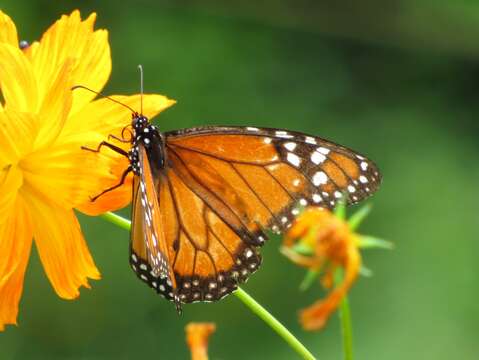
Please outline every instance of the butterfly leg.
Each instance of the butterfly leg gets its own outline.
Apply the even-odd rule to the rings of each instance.
[[[98,145],[97,149],[87,148],[89,147],[82,146],[81,149],[97,153],[100,152],[101,148],[104,146],[126,157],[128,157],[128,152],[119,147],[107,142],[108,141],[103,141]]]
[[[93,202],[101,196],[108,192],[109,192],[123,185],[127,176],[131,171],[132,173],[132,168],[130,165],[123,173],[121,179],[119,183],[114,186],[110,187],[111,188],[106,189],[99,194],[92,198],[90,200]]]

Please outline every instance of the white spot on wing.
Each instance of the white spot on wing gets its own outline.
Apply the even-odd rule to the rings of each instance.
[[[301,159],[295,154],[288,152],[287,157],[287,161],[296,167],[298,167],[300,165]]]
[[[317,151],[325,155],[328,155],[330,151],[328,148],[323,147],[319,147],[318,146]]]
[[[293,142],[288,142],[283,145],[287,150],[292,151],[296,148],[297,144]]]
[[[316,151],[314,151],[311,155],[311,160],[314,164],[318,165],[324,161],[326,160],[326,156],[323,154]]]
[[[359,178],[359,181],[364,184],[368,182],[368,180],[365,176],[361,175]]]
[[[316,186],[318,186],[322,184],[326,184],[328,180],[328,178],[326,174],[322,171],[319,171],[315,173],[313,177],[313,184]]]
[[[310,144],[314,145],[316,144],[316,140],[312,137],[308,136],[305,137],[305,142]]]
[[[275,134],[277,137],[286,138],[293,138],[294,136],[289,134],[285,131],[276,131]]]
[[[366,171],[368,167],[368,163],[364,161],[362,161],[360,165],[362,170],[365,171]]]
[[[151,234],[154,246],[156,247],[158,243],[156,236],[153,232],[152,234]]]
[[[322,201],[322,199],[320,195],[315,193],[315,195],[314,193],[312,197],[313,201],[313,202],[318,203]]]

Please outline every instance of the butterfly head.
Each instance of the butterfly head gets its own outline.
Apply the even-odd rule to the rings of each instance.
[[[136,113],[132,113],[132,122],[131,124],[136,134],[142,133],[144,129],[150,125],[148,118],[135,112]]]

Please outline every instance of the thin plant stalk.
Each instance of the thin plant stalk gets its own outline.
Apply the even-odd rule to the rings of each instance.
[[[306,347],[282,324],[260,304],[246,292],[239,287],[233,294],[240,300],[255,314],[267,324],[302,358],[308,360],[312,360],[316,359]],[[131,222],[124,218],[111,212],[108,212],[101,215],[102,218],[124,229],[129,231],[131,227]]]
[[[290,347],[300,355],[303,359],[314,360],[315,358],[303,344],[282,324],[261,305],[253,298],[246,292],[243,289],[239,288],[233,294],[238,298],[254,313],[266,323],[281,337],[288,343]]]
[[[343,360],[353,360],[353,351],[352,330],[352,326],[351,313],[349,304],[349,300],[347,295],[345,295],[340,304],[339,311],[339,316],[341,328],[343,351]],[[335,281],[336,285],[342,281],[343,277],[342,270],[338,269],[335,275]]]

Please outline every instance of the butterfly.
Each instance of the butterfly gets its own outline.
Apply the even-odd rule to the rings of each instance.
[[[347,148],[322,138],[288,130],[266,128],[209,126],[162,132],[140,113],[132,112],[131,139],[114,138],[120,141],[129,141],[132,145],[128,152],[108,141],[100,143],[95,152],[105,146],[129,158],[129,166],[124,172],[119,184],[102,192],[92,200],[122,185],[127,175],[133,172],[132,223],[130,242],[130,265],[138,277],[166,299],[175,302],[179,312],[183,303],[219,300],[237,289],[238,284],[244,282],[259,268],[261,261],[259,249],[267,239],[267,229],[279,234],[289,228],[301,207],[312,206],[331,208],[344,196],[349,204],[356,203],[374,193],[382,180],[376,165],[369,159]]]

